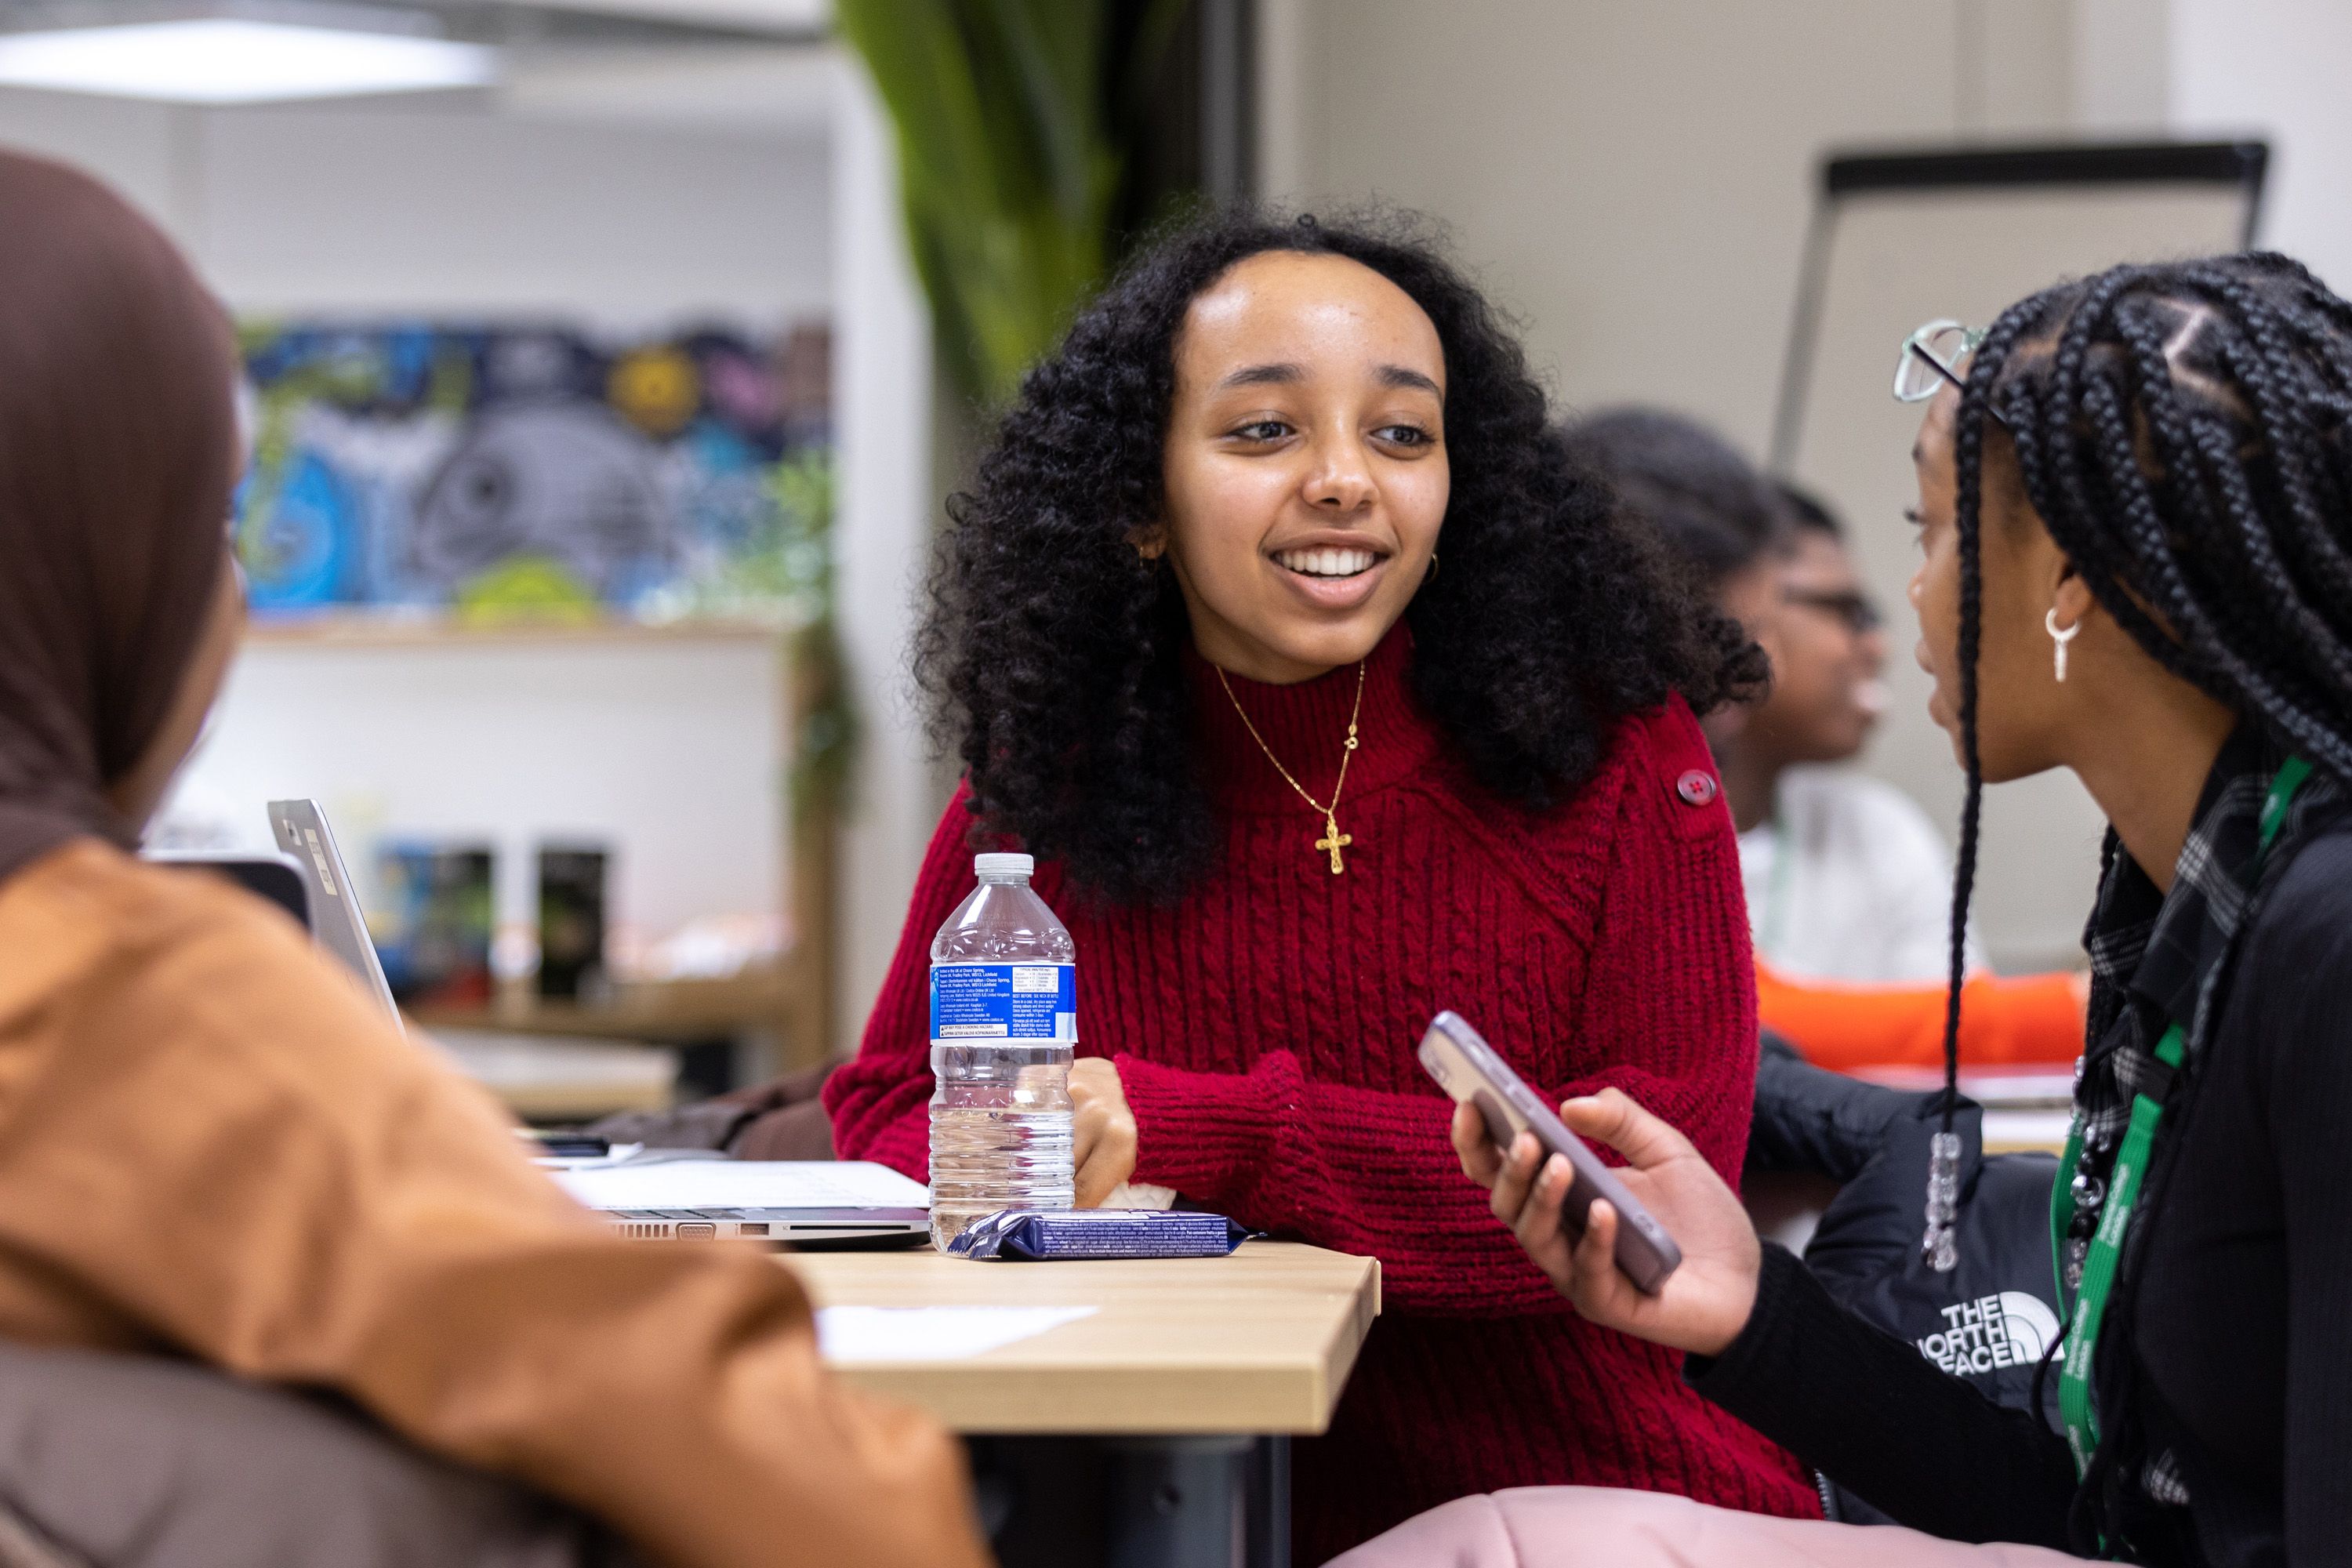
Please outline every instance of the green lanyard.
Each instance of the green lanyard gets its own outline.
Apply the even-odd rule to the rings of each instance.
[[[2066,1337],[2059,1380],[2060,1414],[2079,1476],[2086,1471],[2100,1436],[2091,1397],[2092,1363],[2123,1242],[2164,1109],[2158,1100],[2138,1093],[2109,1179],[2109,1189],[2096,1230],[2087,1248]],[[2077,1109],[2052,1194],[2053,1268],[2063,1290],[2064,1241],[2072,1215],[2071,1188],[2083,1150],[2083,1115]],[[2273,780],[2260,819],[2254,868],[2256,874],[2283,826],[2292,801],[2312,769],[2302,758],[2289,758]],[[2168,1068],[2178,1070],[2185,1058],[2185,1032],[2177,1022],[2161,1036],[2155,1055]]]

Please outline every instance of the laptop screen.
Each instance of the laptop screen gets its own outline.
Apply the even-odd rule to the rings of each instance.
[[[343,860],[320,806],[311,799],[271,801],[267,807],[274,837],[281,849],[296,860],[308,885],[313,935],[357,974],[397,1026],[400,1017]]]

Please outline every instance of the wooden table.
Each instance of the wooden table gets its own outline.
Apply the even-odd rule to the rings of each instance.
[[[863,1386],[924,1406],[959,1431],[974,1433],[1150,1434],[1254,1432],[1311,1435],[1323,1432],[1380,1303],[1379,1262],[1294,1243],[1252,1242],[1229,1258],[1015,1264],[975,1263],[930,1252],[803,1254],[791,1260],[820,1304],[1094,1306],[1095,1314],[968,1361],[847,1366],[843,1374]]]
[[[925,1251],[797,1254],[787,1260],[820,1304],[892,1307],[969,1305],[1094,1306],[1094,1314],[968,1360],[858,1363],[839,1369],[853,1383],[926,1407],[972,1441],[985,1512],[995,1497],[1004,1515],[993,1533],[1003,1563],[1107,1562],[1118,1568],[1183,1568],[1214,1563],[1283,1568],[1288,1563],[1288,1436],[1324,1432],[1381,1302],[1378,1262],[1294,1243],[1250,1242],[1228,1258],[977,1264]]]

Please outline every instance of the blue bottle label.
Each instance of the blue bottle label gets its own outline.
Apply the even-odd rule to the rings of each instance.
[[[1076,1043],[1074,963],[936,963],[931,970],[930,1036],[935,1040],[978,1039],[1046,1040]]]

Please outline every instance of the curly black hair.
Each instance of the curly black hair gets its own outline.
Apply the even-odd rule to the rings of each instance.
[[[1234,209],[1193,217],[1161,234],[1076,318],[1061,347],[1030,372],[979,468],[975,490],[953,497],[930,582],[931,609],[917,638],[916,671],[933,701],[934,734],[961,755],[976,834],[1060,859],[1078,889],[1121,904],[1178,897],[1207,860],[1218,830],[1192,752],[1190,702],[1179,658],[1189,626],[1171,566],[1141,556],[1132,539],[1163,517],[1162,446],[1175,384],[1174,348],[1190,303],[1240,260],[1270,250],[1347,257],[1382,274],[1414,300],[1433,321],[1445,353],[1451,486],[1440,570],[1412,601],[1412,688],[1482,785],[1497,796],[1538,809],[1573,789],[1597,766],[1614,720],[1681,693],[1701,712],[1749,693],[1767,675],[1761,652],[1668,568],[1641,531],[1620,519],[1603,484],[1570,456],[1513,335],[1415,220],[1383,215],[1330,223]]]

